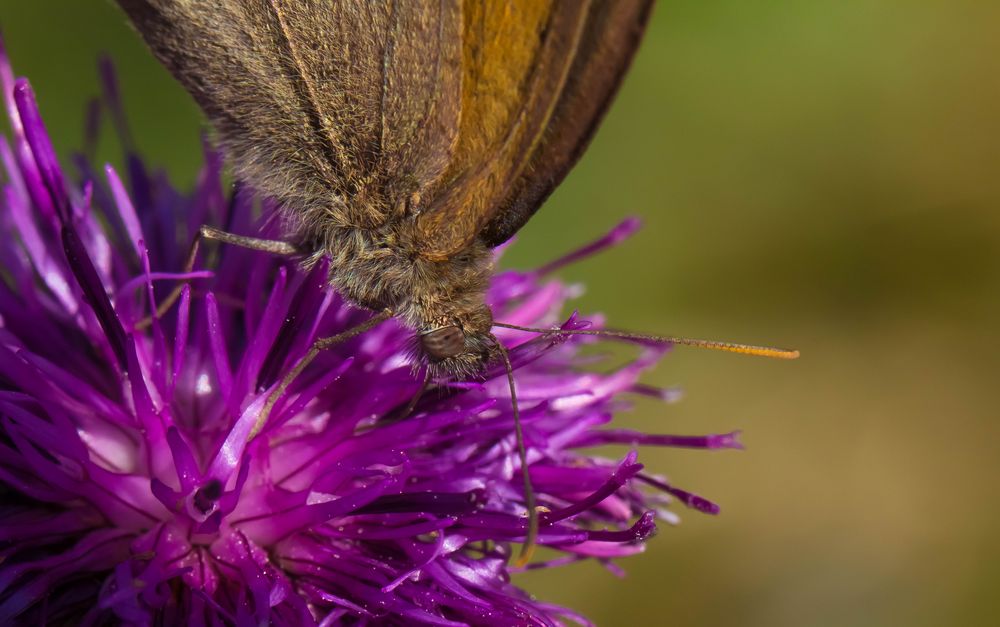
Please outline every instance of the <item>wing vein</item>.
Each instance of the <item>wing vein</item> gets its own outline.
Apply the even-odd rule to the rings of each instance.
[[[564,89],[572,66],[576,56],[589,15],[592,0],[587,0],[582,8],[573,32],[569,53],[565,55],[565,61],[557,84],[552,90],[553,95],[550,99],[537,130],[527,150],[523,153],[520,164],[509,174],[507,182],[504,188],[505,192],[501,197],[505,196],[518,179],[534,153],[547,129],[550,121],[559,101],[559,96]],[[526,117],[528,103],[526,99],[519,114],[519,119]],[[532,83],[537,79],[537,75],[541,70],[537,64],[532,76]],[[516,127],[511,132],[506,142],[513,141]]]
[[[395,49],[395,34],[399,25],[398,0],[392,0],[390,4],[390,15],[388,25],[386,42],[384,47],[381,68],[381,89],[380,110],[379,114],[380,126],[378,135],[381,147],[388,145],[386,134],[389,130],[386,118],[387,101],[390,91],[389,79],[390,65]]]
[[[324,148],[331,163],[340,171],[345,161],[339,158],[338,144],[325,123],[318,97],[311,84],[311,79],[306,73],[304,64],[300,54],[295,45],[294,40],[280,6],[280,0],[269,0],[269,4],[274,14],[282,38],[289,52],[290,57],[298,74],[298,81],[302,86],[304,92],[303,97],[309,109],[308,114],[313,124],[315,133],[325,139]]]

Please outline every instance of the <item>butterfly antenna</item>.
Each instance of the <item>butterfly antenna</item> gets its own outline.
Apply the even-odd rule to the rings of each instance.
[[[638,340],[675,344],[742,354],[782,359],[797,359],[800,355],[799,350],[736,343],[671,336],[661,336],[609,330],[575,329],[550,329],[527,327],[504,323],[494,322],[493,326],[523,331],[557,335],[586,335]]]
[[[524,486],[525,501],[528,514],[528,528],[525,540],[521,547],[519,555],[514,564],[516,568],[521,568],[529,562],[535,551],[538,533],[539,521],[534,492],[528,470],[528,463],[521,422],[512,365],[506,348],[494,337],[499,352],[504,362],[510,391],[517,446]]]

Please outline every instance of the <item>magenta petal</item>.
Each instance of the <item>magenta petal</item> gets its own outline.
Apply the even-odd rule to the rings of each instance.
[[[632,446],[662,446],[684,448],[717,449],[743,449],[742,444],[738,441],[739,431],[722,434],[699,436],[657,435],[628,430],[617,429],[589,433],[577,440],[575,444],[579,446],[595,446],[611,444],[626,444]]]
[[[4,190],[5,200],[10,210],[9,215],[19,232],[21,243],[28,255],[35,269],[50,290],[70,313],[75,313],[79,307],[76,296],[69,285],[67,273],[61,263],[53,255],[50,248],[38,228],[31,207],[16,197],[15,189],[12,185]],[[0,142],[0,148],[6,150],[6,146]]]
[[[357,490],[352,493],[320,504],[299,506],[287,511],[272,513],[269,517],[246,522],[242,527],[264,544],[276,542],[302,529],[320,524],[355,511],[370,503],[389,488],[393,482],[387,479],[377,482],[370,486]]]
[[[677,488],[657,479],[644,475],[640,475],[639,478],[646,483],[655,487],[675,497],[687,506],[707,514],[716,515],[721,511],[718,505],[704,498],[690,492]]]
[[[190,286],[185,285],[182,291],[178,310],[174,342],[173,365],[171,380],[171,396],[173,396],[173,391],[179,380],[185,364],[188,339],[191,293]]]
[[[623,542],[629,543],[634,542],[639,542],[647,539],[656,531],[655,520],[655,514],[652,512],[646,512],[640,518],[631,528],[621,531],[592,531],[588,533],[588,538],[593,541],[614,542],[616,543]]]
[[[200,472],[193,452],[183,439],[179,431],[176,427],[171,426],[167,431],[166,438],[172,454],[177,475],[182,491],[186,492],[193,488],[200,478]]]
[[[615,246],[627,239],[641,227],[641,221],[635,217],[630,217],[623,221],[604,236],[540,268],[536,272],[540,275],[551,273],[558,269],[576,262],[586,257],[591,256],[607,248]]]
[[[540,523],[545,525],[560,521],[592,508],[613,494],[632,477],[642,470],[642,464],[635,463],[638,454],[633,450],[619,466],[605,484],[584,500],[562,509],[540,515]]]
[[[105,56],[101,56],[98,61],[98,69],[103,90],[104,102],[111,114],[111,119],[117,133],[125,146],[130,149],[132,145],[131,134],[127,126],[121,99],[117,78],[112,60]]]
[[[120,321],[113,309],[112,305],[92,263],[76,233],[68,226],[64,226],[62,232],[63,245],[67,260],[85,296],[87,302],[91,305],[109,344],[118,361],[119,368],[125,369],[125,349],[126,342],[125,333]]]
[[[105,165],[105,172],[118,213],[128,235],[129,241],[135,252],[137,257],[142,254],[138,243],[143,239],[141,227],[133,205],[117,173],[111,165]]]
[[[18,107],[15,96],[16,81],[1,40],[0,42],[0,87],[2,87],[4,103],[6,108],[10,125],[13,132],[14,146],[19,167],[19,175],[23,182],[32,202],[43,216],[50,217],[56,216],[52,198],[46,189],[42,175],[32,154],[32,150],[26,137],[24,125]]]
[[[63,175],[28,83],[15,79],[0,42],[0,77],[13,143],[0,142],[0,162],[6,174],[0,200],[0,233],[9,245],[0,254],[0,438],[0,624],[332,625],[336,624],[555,625],[584,618],[533,598],[510,583],[512,543],[523,542],[528,528],[521,473],[529,472],[541,511],[539,541],[555,555],[526,569],[557,567],[590,558],[619,575],[609,560],[640,553],[656,529],[654,512],[671,521],[675,501],[713,515],[716,504],[644,472],[634,451],[618,463],[594,455],[594,445],[625,444],[717,449],[739,447],[737,432],[704,436],[651,434],[614,427],[614,413],[648,397],[673,401],[673,393],[640,384],[641,374],[666,355],[666,347],[641,344],[640,354],[621,366],[602,352],[580,350],[602,339],[496,329],[499,340],[511,347],[528,467],[518,457],[507,374],[498,360],[469,381],[435,380],[404,418],[427,365],[412,359],[413,333],[395,320],[319,354],[283,389],[264,424],[257,428],[265,403],[319,337],[339,334],[370,316],[330,289],[330,261],[321,255],[289,261],[231,245],[206,245],[193,272],[181,272],[193,234],[202,223],[268,239],[286,237],[283,213],[275,201],[257,197],[252,179],[227,188],[222,153],[205,141],[202,167],[193,190],[178,190],[136,156],[110,60],[101,60],[103,101],[89,110],[86,153],[73,161],[85,180],[80,186]],[[604,237],[534,272],[507,271],[494,276],[487,297],[497,319],[548,329],[580,290],[540,276],[621,241],[639,226],[629,219]],[[89,162],[102,112],[107,112],[124,146],[126,170],[104,169],[104,176]],[[154,307],[182,282],[179,302],[153,318]],[[561,327],[579,330],[604,323],[572,314]]]
[[[14,98],[26,138],[34,156],[35,161],[44,183],[63,223],[70,221],[70,206],[61,169],[39,112],[32,88],[26,79],[17,79],[14,88]]]
[[[208,334],[212,352],[215,370],[219,385],[219,391],[222,398],[229,398],[233,390],[233,379],[225,344],[225,331],[221,324],[217,302],[213,294],[209,294],[205,300],[206,319],[208,327]]]
[[[328,283],[329,260],[324,258],[312,268],[297,291],[289,307],[277,337],[261,368],[257,381],[257,388],[268,388],[276,381],[281,368],[286,359],[301,328],[310,324],[318,311]]]

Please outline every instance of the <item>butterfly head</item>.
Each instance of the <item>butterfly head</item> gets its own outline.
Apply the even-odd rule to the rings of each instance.
[[[460,314],[438,320],[435,324],[425,328],[418,334],[421,351],[425,360],[432,369],[441,373],[459,377],[478,374],[482,372],[486,365],[494,356],[496,344],[490,331],[492,326],[492,316],[487,306],[482,306],[464,315]]]

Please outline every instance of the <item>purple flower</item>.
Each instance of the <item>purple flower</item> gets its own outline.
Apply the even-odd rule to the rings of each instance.
[[[534,599],[509,583],[511,545],[525,539],[526,517],[509,392],[500,368],[473,382],[438,382],[404,419],[403,411],[422,383],[407,358],[411,332],[391,321],[319,356],[280,398],[260,435],[248,437],[269,393],[318,337],[336,334],[370,317],[327,289],[325,262],[305,272],[294,263],[231,246],[203,251],[195,271],[182,275],[187,243],[202,222],[250,235],[271,229],[271,206],[244,187],[227,194],[221,181],[222,157],[209,148],[195,191],[184,195],[130,153],[125,178],[108,165],[99,174],[80,156],[72,176],[58,164],[28,82],[16,80],[0,47],[0,77],[12,137],[0,143],[4,179],[0,210],[0,492],[0,624],[95,624],[282,625],[384,622],[394,624],[554,624],[583,617]],[[640,552],[673,499],[711,514],[717,506],[644,472],[633,451],[618,462],[593,455],[592,447],[609,444],[736,448],[735,434],[701,437],[654,435],[605,427],[633,394],[669,398],[671,393],[640,385],[637,378],[663,355],[665,348],[640,344],[637,360],[601,374],[581,368],[599,363],[578,350],[593,337],[555,338],[500,328],[497,335],[512,350],[533,483],[541,509],[539,542],[560,556],[526,568],[548,568],[588,558],[605,562]],[[488,300],[499,320],[520,325],[553,325],[573,289],[538,272],[501,272],[494,279]],[[127,138],[113,76],[105,65],[103,108]],[[175,285],[185,284],[180,301],[161,318],[145,321]],[[588,254],[621,240],[638,226],[631,220],[583,251]],[[546,272],[580,256],[576,252],[543,268]],[[575,316],[561,324],[569,329],[588,326]]]

